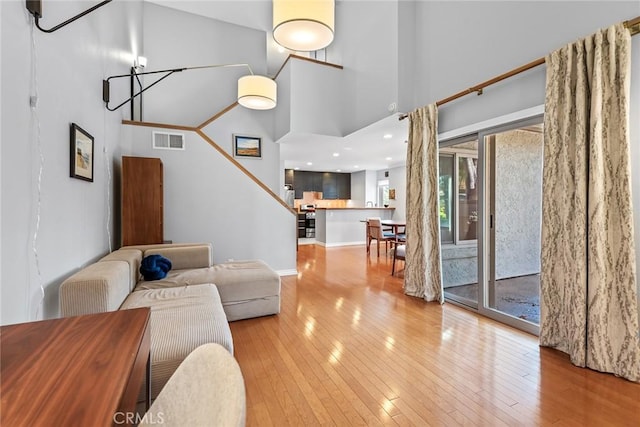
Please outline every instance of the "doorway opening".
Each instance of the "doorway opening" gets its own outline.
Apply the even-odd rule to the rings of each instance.
[[[376,206],[380,207],[389,205],[389,179],[379,180],[377,183],[377,202]]]

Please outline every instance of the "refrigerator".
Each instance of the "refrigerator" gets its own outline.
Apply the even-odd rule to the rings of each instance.
[[[284,195],[284,200],[287,205],[292,208],[294,208],[294,201],[295,191],[288,186],[285,186]]]

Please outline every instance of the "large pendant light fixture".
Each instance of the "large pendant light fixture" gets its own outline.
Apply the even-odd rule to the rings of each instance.
[[[274,108],[277,103],[277,87],[276,82],[272,79],[264,76],[256,75],[246,75],[238,79],[238,94],[237,99],[239,104],[249,109],[266,110]]]
[[[285,48],[295,51],[313,51],[325,48],[333,41],[334,35],[335,5],[334,0],[273,0],[273,36],[276,42]]]

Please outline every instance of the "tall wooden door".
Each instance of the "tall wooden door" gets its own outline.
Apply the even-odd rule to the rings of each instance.
[[[122,246],[163,243],[163,168],[161,160],[157,158],[148,158],[123,156],[122,161]]]

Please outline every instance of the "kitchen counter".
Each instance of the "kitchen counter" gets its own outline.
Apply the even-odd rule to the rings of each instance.
[[[365,219],[372,217],[379,217],[384,220],[392,219],[395,208],[386,208],[382,207],[376,208],[367,207],[355,208],[323,208],[317,207],[315,220],[316,228],[316,243],[323,246],[329,247],[355,245],[361,245],[366,243],[366,226]]]

